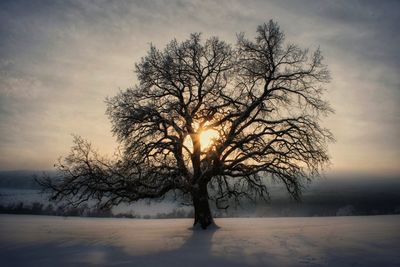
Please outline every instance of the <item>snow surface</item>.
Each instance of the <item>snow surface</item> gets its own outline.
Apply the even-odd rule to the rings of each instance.
[[[388,266],[400,266],[400,215],[357,217],[273,218],[230,218],[216,219],[219,229],[194,231],[189,229],[193,221],[189,219],[168,219],[158,220],[75,218],[22,215],[0,215],[0,266],[176,266],[202,267],[223,266]]]

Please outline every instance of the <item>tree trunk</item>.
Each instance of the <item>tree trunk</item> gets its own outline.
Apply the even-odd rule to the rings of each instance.
[[[208,196],[207,185],[203,186],[200,186],[199,190],[196,190],[196,191],[192,193],[192,197],[194,208],[195,217],[194,220],[194,228],[199,225],[202,229],[206,229],[209,226],[214,223],[211,212],[208,200]]]

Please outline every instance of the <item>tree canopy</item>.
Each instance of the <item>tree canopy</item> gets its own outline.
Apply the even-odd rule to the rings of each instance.
[[[236,45],[230,45],[214,36],[203,41],[201,34],[195,33],[183,42],[172,40],[162,51],[151,45],[147,54],[136,65],[137,85],[119,92],[113,97],[107,99],[107,114],[112,124],[112,130],[121,146],[114,158],[108,159],[99,155],[90,143],[76,136],[71,153],[56,164],[61,175],[57,181],[44,178],[39,181],[45,188],[50,189],[52,199],[59,200],[65,199],[75,205],[88,200],[96,200],[100,206],[110,206],[146,198],[160,198],[169,192],[174,191],[190,197],[195,209],[195,223],[205,228],[213,222],[208,200],[213,199],[219,208],[227,208],[227,199],[244,197],[255,198],[269,198],[267,180],[271,179],[284,184],[290,195],[296,199],[300,198],[303,183],[318,175],[329,160],[327,145],[333,138],[329,130],[320,125],[320,119],[333,111],[323,98],[324,86],[329,80],[329,74],[319,49],[311,52],[294,44],[286,44],[284,35],[275,21],[258,26],[254,40],[249,39],[243,34],[238,34]]]

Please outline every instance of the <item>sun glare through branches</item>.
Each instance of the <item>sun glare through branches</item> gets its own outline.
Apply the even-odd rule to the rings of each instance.
[[[204,150],[210,148],[216,139],[218,139],[219,134],[218,133],[216,130],[210,129],[208,130],[202,131],[200,134],[200,138],[201,148]]]
[[[201,152],[206,152],[211,148],[215,141],[219,139],[219,134],[217,130],[212,129],[208,129],[203,131],[199,131],[199,139],[201,147]],[[189,135],[185,138],[184,145],[190,152],[193,152],[193,144],[190,135]]]

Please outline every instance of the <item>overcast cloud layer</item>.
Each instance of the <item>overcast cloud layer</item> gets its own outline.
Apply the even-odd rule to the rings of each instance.
[[[161,48],[174,37],[183,41],[191,32],[202,32],[204,38],[215,35],[234,44],[237,32],[245,32],[247,36],[253,36],[256,26],[271,19],[276,20],[285,32],[288,40],[304,47],[320,47],[332,74],[332,81],[328,86],[330,92],[326,95],[337,112],[325,120],[325,124],[335,135],[337,142],[330,146],[332,158],[331,172],[371,172],[400,173],[400,83],[399,79],[400,67],[400,1],[0,1],[0,169],[49,169],[58,157],[67,153],[72,142],[71,133],[79,134],[90,140],[104,153],[112,153],[116,144],[110,132],[110,124],[105,114],[104,97],[115,95],[119,90],[135,84],[134,65],[145,54],[151,42]]]

